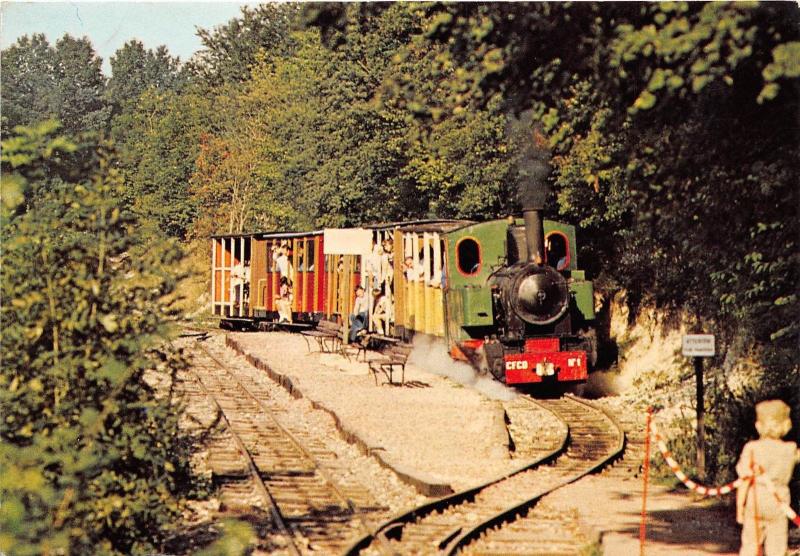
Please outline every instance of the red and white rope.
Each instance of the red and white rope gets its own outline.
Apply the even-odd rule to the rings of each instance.
[[[663,438],[659,433],[655,423],[651,423],[651,430],[657,442],[658,448],[670,469],[681,482],[690,490],[704,496],[720,496],[731,492],[750,479],[750,476],[741,477],[727,484],[717,487],[708,487],[697,483],[689,478],[682,470],[680,466],[674,459]],[[785,514],[796,526],[800,527],[800,518],[792,508],[781,500],[771,480],[759,480],[758,484],[763,484],[775,497]]]
[[[793,522],[798,527],[800,527],[800,518],[796,512],[792,509],[790,505],[782,501],[771,480],[766,479],[762,480],[757,479],[757,483],[766,487],[773,495],[789,520]]]

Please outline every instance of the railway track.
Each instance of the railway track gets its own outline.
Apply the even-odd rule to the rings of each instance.
[[[373,534],[362,537],[347,550],[348,555],[376,553],[388,546],[396,554],[454,554],[458,552],[473,554],[529,554],[550,555],[577,554],[584,543],[576,533],[573,520],[559,515],[537,513],[536,505],[547,494],[605,466],[623,451],[624,433],[616,420],[604,411],[585,401],[571,396],[566,396],[556,400],[536,400],[525,398],[527,402],[551,411],[569,426],[568,440],[509,474],[487,483],[434,501],[394,517],[380,525]]]
[[[279,416],[262,400],[269,399],[269,393],[253,380],[230,373],[223,362],[224,352],[216,354],[208,347],[198,342],[193,347],[194,356],[191,368],[195,381],[183,385],[183,391],[193,398],[204,396],[213,403],[206,405],[221,416],[225,429],[211,441],[209,462],[215,482],[219,486],[222,504],[231,509],[261,512],[273,532],[267,551],[298,555],[311,553],[330,554],[341,553],[354,538],[371,533],[368,517],[371,513],[384,511],[364,488],[354,482],[343,484],[332,479],[324,459],[332,457],[325,448],[303,431],[291,430],[279,421]]]

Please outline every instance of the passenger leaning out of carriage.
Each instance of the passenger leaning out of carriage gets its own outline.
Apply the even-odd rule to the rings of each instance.
[[[422,266],[415,262],[413,256],[406,256],[404,264],[404,271],[406,278],[409,282],[414,282],[419,281],[424,274],[424,270]]]
[[[394,256],[393,251],[393,242],[391,238],[387,238],[382,241],[383,253],[381,260],[381,274],[385,283],[387,293],[392,289],[393,277],[394,273],[393,268],[393,260]]]
[[[365,268],[367,275],[372,277],[372,281],[371,288],[379,287],[382,281],[381,266],[381,260],[383,253],[383,246],[379,243],[374,243],[371,254],[365,257]]]
[[[272,249],[272,258],[282,279],[285,277],[290,287],[292,284],[292,264],[290,258],[289,259],[290,249],[288,243],[283,242],[279,247],[273,246]]]
[[[275,305],[278,312],[279,322],[292,323],[292,313],[291,309],[292,299],[292,291],[287,278],[288,277],[282,276],[280,280],[279,294],[276,298]]]
[[[361,331],[366,331],[369,308],[368,298],[364,295],[365,291],[360,284],[355,291],[355,298],[353,308],[349,318],[350,323],[349,340],[351,343],[355,341]]]

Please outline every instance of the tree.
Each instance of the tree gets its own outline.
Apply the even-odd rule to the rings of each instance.
[[[28,125],[57,115],[56,103],[53,94],[57,87],[56,80],[53,70],[54,60],[54,52],[43,34],[35,34],[31,37],[24,36],[2,52],[4,65],[2,89],[2,135],[7,136],[16,125]]]
[[[197,162],[197,171],[194,175],[192,186],[194,194],[207,209],[203,221],[215,226],[208,232],[244,233],[257,218],[256,212],[258,195],[262,189],[257,171],[259,164],[258,158],[251,150],[252,142],[242,142],[230,143],[223,139],[205,136],[201,142],[201,150]],[[197,231],[204,228],[197,226]]]
[[[317,32],[297,32],[286,38],[294,45],[290,55],[262,54],[251,68],[251,79],[216,90],[217,129],[206,135],[191,186],[200,206],[211,207],[195,225],[196,234],[237,230],[358,225],[369,222],[428,217],[491,217],[508,212],[514,198],[507,193],[512,168],[510,148],[504,136],[506,117],[501,111],[465,113],[420,123],[408,117],[405,110],[383,86],[398,75],[413,75],[412,84],[432,99],[437,98],[440,79],[433,79],[427,67],[440,51],[421,49],[398,62],[397,58],[420,27],[420,11],[412,5],[396,4],[342,31],[347,37],[336,50],[325,49]]]
[[[109,123],[111,110],[104,100],[105,80],[101,69],[102,59],[97,57],[90,40],[86,37],[75,39],[67,34],[56,42],[54,71],[57,84],[58,117],[67,133],[74,135],[86,131],[105,131]]]
[[[102,60],[97,56],[88,38],[76,39],[66,35],[57,41],[55,47],[51,47],[43,35],[35,35],[31,38],[24,36],[3,52],[4,66],[2,97],[4,106],[3,125],[3,134],[8,135],[16,125],[27,125],[53,118],[60,120],[66,131],[73,135],[84,132],[99,132],[106,129],[109,121],[110,110],[103,100],[105,81],[101,71]]]
[[[144,554],[160,549],[171,525],[180,515],[182,494],[188,475],[186,443],[180,441],[176,408],[169,397],[155,395],[154,378],[169,383],[185,362],[168,344],[168,319],[176,314],[166,300],[177,282],[168,270],[181,253],[168,241],[143,246],[130,215],[121,203],[121,182],[111,163],[111,153],[104,145],[78,144],[58,134],[58,124],[48,122],[32,128],[20,128],[2,143],[3,196],[1,285],[4,302],[1,309],[3,366],[0,372],[0,403],[4,409],[0,428],[0,552],[22,554],[67,552],[71,553]]]
[[[198,34],[204,47],[189,63],[190,71],[210,86],[217,86],[227,83],[237,83],[247,80],[259,54],[263,52],[269,57],[289,55],[293,47],[289,34],[297,9],[293,4],[264,4],[251,8],[245,5],[241,9],[241,16],[231,20],[226,24],[212,30],[198,29]]]
[[[179,91],[186,82],[186,76],[180,69],[180,58],[170,56],[166,47],[162,45],[155,50],[145,49],[143,43],[137,40],[131,40],[123,45],[110,59],[112,74],[106,89],[106,96],[117,114],[137,100],[143,92],[151,88],[158,91]]]
[[[118,165],[126,181],[125,202],[139,218],[140,222],[170,237],[184,239],[197,215],[197,203],[190,193],[189,182],[195,168],[195,161],[200,152],[200,136],[213,126],[213,99],[188,88],[179,93],[149,88],[139,97],[138,101],[116,117],[114,123],[114,135],[119,151]]]

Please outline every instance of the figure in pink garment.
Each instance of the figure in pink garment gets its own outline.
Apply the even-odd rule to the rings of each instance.
[[[795,465],[800,459],[800,453],[795,443],[781,440],[792,428],[789,406],[780,400],[768,400],[756,405],[756,428],[759,434],[759,440],[747,442],[736,466],[737,475],[746,479],[737,492],[737,521],[743,526],[742,531],[740,556],[757,556],[760,545],[764,547],[763,556],[785,556],[787,552],[788,520],[780,504],[790,504],[789,482]],[[755,475],[755,482],[746,478]]]

